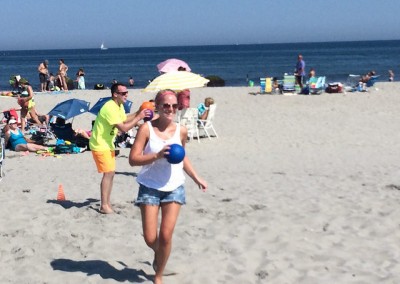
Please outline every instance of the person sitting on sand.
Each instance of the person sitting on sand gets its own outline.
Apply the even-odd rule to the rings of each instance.
[[[309,87],[314,88],[316,87],[316,82],[317,84],[318,78],[316,77],[316,73],[314,68],[311,68],[310,72],[309,73],[309,78],[308,83]]]
[[[367,83],[372,77],[376,75],[376,72],[372,70],[373,71],[371,71],[366,74],[362,76],[360,82],[365,83]]]
[[[204,104],[202,103],[198,105],[198,115],[199,119],[204,120],[206,120],[208,116],[209,108],[210,105],[214,104],[214,99],[210,97],[207,97],[204,102]]]
[[[309,79],[314,78],[312,77],[316,77],[316,73],[314,68],[311,68],[309,74]]]
[[[48,151],[48,147],[32,143],[25,138],[22,132],[18,127],[17,122],[14,118],[11,118],[8,123],[8,128],[5,133],[5,144],[6,146],[9,142],[11,150],[18,152],[23,151],[36,152],[40,150],[43,150]]]

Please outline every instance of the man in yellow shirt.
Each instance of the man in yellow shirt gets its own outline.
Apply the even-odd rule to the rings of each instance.
[[[111,89],[112,99],[105,103],[99,112],[95,121],[89,143],[91,151],[99,173],[103,173],[102,181],[100,185],[101,197],[101,203],[100,212],[106,214],[113,213],[110,198],[116,166],[114,141],[118,131],[125,132],[129,131],[139,121],[151,113],[147,110],[143,110],[137,114],[137,113],[126,115],[124,109],[124,103],[126,102],[128,93],[127,88],[124,84],[117,83],[112,85]]]

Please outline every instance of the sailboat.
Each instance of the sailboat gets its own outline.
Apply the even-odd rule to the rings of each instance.
[[[107,50],[108,49],[104,44],[104,42],[103,42],[100,47],[101,50]]]

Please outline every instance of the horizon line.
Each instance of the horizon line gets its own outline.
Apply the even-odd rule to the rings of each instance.
[[[154,46],[135,46],[117,47],[113,47],[107,46],[107,50],[102,51],[108,52],[106,51],[112,49],[118,49],[135,48],[139,49],[148,48],[161,48],[184,47],[194,47],[225,46],[236,46],[259,45],[270,45],[293,44],[304,44],[327,43],[339,43],[362,42],[371,42],[394,41],[400,41],[400,39],[373,39],[371,40],[348,40],[326,41],[314,41],[292,42],[286,42],[264,43],[241,43],[219,44],[200,44],[194,45],[176,45]],[[68,48],[36,49],[22,49],[4,50],[0,50],[0,52],[26,51],[30,51],[61,50],[75,50],[79,49],[88,50],[100,50],[100,48],[89,47],[91,48]]]

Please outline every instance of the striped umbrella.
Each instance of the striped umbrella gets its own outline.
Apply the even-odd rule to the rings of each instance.
[[[155,92],[166,89],[179,90],[204,87],[209,81],[209,80],[197,74],[186,71],[174,71],[176,72],[171,72],[163,74],[157,77],[153,80],[150,83],[143,91],[146,92]]]

